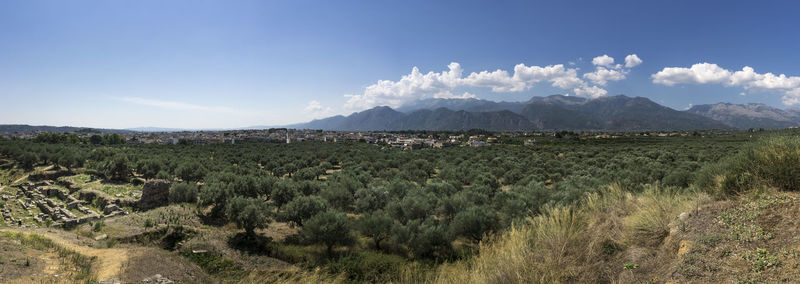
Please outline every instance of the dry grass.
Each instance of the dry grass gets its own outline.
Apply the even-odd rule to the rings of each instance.
[[[95,257],[81,254],[72,248],[68,247],[61,243],[56,242],[44,236],[34,233],[26,234],[22,232],[7,231],[3,231],[3,237],[5,238],[19,241],[21,245],[37,250],[49,252],[57,254],[60,261],[60,269],[68,272],[68,277],[73,281],[77,283],[92,283],[96,281],[97,274],[92,268],[92,264],[95,260]]]
[[[616,185],[612,185],[600,194],[590,194],[577,206],[547,208],[541,215],[530,218],[525,223],[515,226],[496,238],[480,244],[480,255],[468,261],[442,265],[436,273],[426,278],[423,282],[450,283],[552,283],[575,282],[608,282],[625,281],[622,271],[623,250],[635,251],[639,248],[651,248],[659,246],[670,230],[670,225],[683,210],[688,210],[696,199],[702,195],[680,192],[675,189],[652,186],[639,194],[633,194]]]
[[[293,283],[302,284],[329,283],[333,284],[340,283],[347,283],[347,278],[343,275],[332,275],[318,270],[310,271],[304,270],[294,267],[285,270],[265,271],[253,271],[241,279],[238,283]]]
[[[693,196],[682,194],[673,189],[668,188],[664,189],[652,186],[646,189],[645,193],[636,198],[634,213],[624,219],[625,223],[627,242],[632,244],[653,247],[660,245],[670,232],[670,224],[680,213],[688,210],[691,204],[690,201]]]

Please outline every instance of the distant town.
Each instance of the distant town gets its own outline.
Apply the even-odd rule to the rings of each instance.
[[[546,131],[534,132],[492,132],[480,130],[458,131],[349,131],[307,130],[280,128],[257,130],[195,131],[167,132],[130,132],[107,134],[86,130],[65,133],[87,141],[91,140],[92,136],[109,135],[117,136],[127,144],[190,144],[197,145],[230,144],[254,142],[281,143],[296,143],[306,141],[333,142],[346,142],[380,144],[403,149],[439,148],[457,146],[469,146],[474,147],[487,146],[514,140],[516,144],[533,145],[537,143],[537,138],[544,139],[552,137],[559,138],[565,137],[579,140],[598,139],[614,139],[628,137],[682,137],[732,133],[732,131],[659,131],[637,132]],[[34,139],[44,134],[59,133],[48,131],[33,131],[29,132],[1,133],[0,137],[7,139]],[[748,132],[758,131],[752,129]]]

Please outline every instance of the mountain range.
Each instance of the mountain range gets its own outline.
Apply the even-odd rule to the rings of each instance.
[[[726,117],[717,105],[709,106],[696,106],[688,111],[679,111],[663,106],[643,97],[611,96],[594,99],[560,95],[544,97],[534,97],[528,101],[518,102],[498,102],[476,99],[427,99],[414,102],[395,109],[383,106],[355,113],[348,116],[337,116],[289,126],[289,128],[362,131],[373,130],[461,130],[477,128],[499,131],[532,130],[591,130],[614,131],[676,130],[749,128],[762,122],[764,128],[782,128],[794,125],[797,113],[763,105],[754,109],[746,107],[750,112],[733,112]],[[778,120],[784,124],[771,123]],[[755,118],[766,117],[760,120]],[[751,120],[746,118],[755,117]]]
[[[36,126],[21,124],[5,124],[0,126],[0,134],[26,133],[41,132],[64,133],[102,133],[106,134],[113,133],[122,133],[133,132],[128,130],[95,128],[64,126],[45,126],[47,125]]]
[[[710,105],[699,105],[691,107],[687,112],[704,116],[721,122],[733,127],[741,129],[756,128],[777,129],[800,125],[800,109],[781,109],[758,103],[736,104],[722,103]]]

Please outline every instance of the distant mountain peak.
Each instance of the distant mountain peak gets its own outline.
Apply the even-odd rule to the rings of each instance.
[[[499,102],[477,99],[447,99],[439,98],[414,101],[395,110],[385,106],[380,106],[343,117],[337,116],[292,126],[298,128],[340,130],[458,130],[477,128],[492,130],[610,130],[615,131],[654,130],[722,129],[728,126],[700,115],[682,112],[660,105],[644,97],[631,97],[624,95],[609,96],[596,99],[562,95],[553,95],[545,97],[534,97],[527,101],[517,102]]]
[[[800,111],[789,109],[785,110],[767,105],[762,103],[755,103],[735,104],[724,102],[720,102],[722,103],[698,105],[693,106],[685,112],[702,115],[724,123],[729,126],[741,129],[754,128],[770,128],[774,129],[783,128],[800,125]]]

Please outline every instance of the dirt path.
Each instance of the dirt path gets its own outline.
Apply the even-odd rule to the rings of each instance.
[[[20,232],[25,233],[36,233],[44,236],[50,239],[54,242],[60,245],[84,255],[91,257],[96,257],[96,261],[93,266],[93,270],[98,280],[103,280],[119,276],[121,272],[123,265],[128,261],[131,256],[128,250],[119,248],[98,249],[75,244],[72,242],[68,241],[57,235],[40,231],[9,228],[0,229],[0,231]]]

